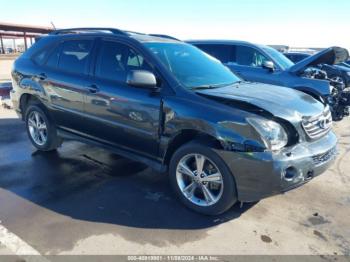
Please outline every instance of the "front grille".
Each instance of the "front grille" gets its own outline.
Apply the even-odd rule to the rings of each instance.
[[[335,147],[322,154],[315,155],[311,158],[313,158],[314,163],[316,166],[328,161],[334,156],[336,155],[337,151]]]
[[[317,116],[313,117],[304,118],[302,122],[302,125],[307,135],[312,139],[316,139],[321,137],[327,133],[329,132],[329,131],[332,127],[332,116],[328,106],[325,111],[321,114]]]

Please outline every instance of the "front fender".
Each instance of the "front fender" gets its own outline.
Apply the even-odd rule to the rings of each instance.
[[[165,99],[163,105],[164,119],[162,135],[170,141],[184,130],[190,130],[210,136],[219,141],[223,146],[235,144],[244,146],[248,142],[257,146],[263,147],[264,144],[257,132],[247,123],[246,118],[253,116],[251,113],[231,107],[197,96],[198,101],[196,101],[174,97]]]

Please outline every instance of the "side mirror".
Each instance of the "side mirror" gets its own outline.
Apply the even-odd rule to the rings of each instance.
[[[275,69],[274,63],[271,61],[264,61],[262,67],[269,70],[269,71],[273,72]]]
[[[157,89],[157,82],[156,78],[154,74],[148,71],[144,70],[133,70],[128,73],[126,82],[127,82],[128,85],[136,87],[146,88],[153,89]]]

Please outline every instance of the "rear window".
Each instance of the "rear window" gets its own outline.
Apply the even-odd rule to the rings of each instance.
[[[86,74],[88,71],[88,64],[93,42],[92,40],[76,40],[72,41],[68,41],[64,43],[60,52],[59,51],[58,67],[59,69],[73,73],[82,74]]]

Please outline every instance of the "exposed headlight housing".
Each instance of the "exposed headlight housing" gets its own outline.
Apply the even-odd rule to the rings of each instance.
[[[247,118],[248,123],[261,135],[262,140],[263,140],[266,147],[272,151],[275,151],[280,149],[287,145],[288,141],[288,136],[284,128],[279,124],[277,122],[266,119],[252,117],[254,118]]]

